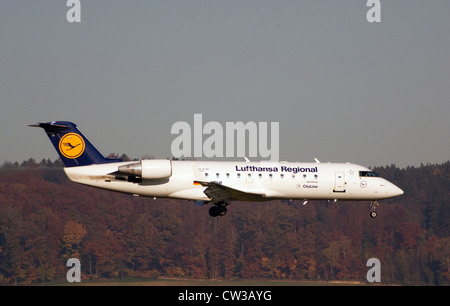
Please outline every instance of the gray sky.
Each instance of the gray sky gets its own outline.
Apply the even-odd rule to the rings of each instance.
[[[349,161],[368,166],[396,165],[402,167],[424,163],[441,163],[450,159],[450,18],[450,1],[381,0],[381,23],[368,23],[366,0],[325,1],[249,0],[191,0],[131,1],[81,0],[81,23],[68,23],[66,1],[60,0],[41,1],[1,0],[0,7],[0,161],[22,161],[31,157],[57,159],[57,153],[42,130],[27,128],[27,124],[59,120],[74,121],[104,154],[113,152],[139,158],[145,154],[164,159],[171,156],[171,144],[177,135],[171,135],[171,126],[179,120],[193,125],[194,113],[202,113],[203,122],[216,121],[225,126],[225,122],[280,122],[280,160],[312,161],[315,156],[322,161],[343,162]]]

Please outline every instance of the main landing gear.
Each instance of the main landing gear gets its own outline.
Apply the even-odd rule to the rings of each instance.
[[[227,213],[227,209],[226,206],[230,204],[224,201],[221,201],[213,204],[215,205],[213,206],[209,209],[209,213],[211,217],[223,216]]]
[[[371,202],[370,211],[370,217],[372,218],[376,218],[377,216],[376,208],[379,204],[377,200],[375,200]]]

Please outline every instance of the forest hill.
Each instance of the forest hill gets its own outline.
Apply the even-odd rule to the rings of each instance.
[[[233,210],[226,218],[214,219],[209,216],[208,210],[182,200],[136,197],[75,184],[68,180],[63,170],[63,162],[46,160],[40,162],[31,158],[22,162],[4,162],[0,167],[0,285],[28,285],[66,279],[68,268],[65,264],[68,258],[80,258],[82,279],[116,279],[123,277],[240,280],[360,281],[367,283],[367,259],[373,256],[380,259],[382,284],[427,285],[450,285],[450,209],[450,161],[442,164],[430,164],[400,169],[394,165],[373,168],[379,175],[398,184],[405,192],[404,196],[384,201],[380,206],[384,214],[373,222],[369,218],[366,205],[352,201],[336,204],[332,201],[316,201],[304,206],[299,202],[282,201],[233,203]],[[252,164],[234,162],[229,166],[231,171],[251,171],[250,166],[270,166],[273,174],[290,175],[287,168],[282,170],[281,166],[320,168],[326,165],[283,163]],[[116,155],[108,157],[127,159],[126,155]],[[227,292],[225,298],[231,299]],[[253,172],[267,174],[271,172]]]
[[[279,168],[277,167],[268,167],[248,166],[250,165],[244,166],[239,166],[235,166],[236,171],[246,171],[267,172],[279,172]],[[293,167],[281,166],[280,168],[280,172],[287,172],[297,174],[295,173],[312,172],[317,173],[318,171],[317,167]]]

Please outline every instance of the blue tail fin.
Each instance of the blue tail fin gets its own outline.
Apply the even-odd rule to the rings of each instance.
[[[117,159],[111,159],[105,158],[83,134],[74,123],[63,121],[55,121],[57,122],[40,123],[30,126],[43,128],[51,141],[66,167],[84,166],[87,165],[109,163],[122,161]]]

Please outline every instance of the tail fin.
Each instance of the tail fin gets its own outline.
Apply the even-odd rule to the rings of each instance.
[[[109,163],[122,161],[117,159],[109,159],[104,157],[84,135],[77,127],[74,123],[63,121],[55,121],[57,122],[40,123],[29,126],[36,127],[40,127],[44,129],[66,167],[86,166],[87,165]]]

